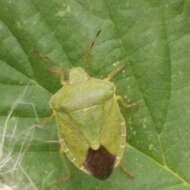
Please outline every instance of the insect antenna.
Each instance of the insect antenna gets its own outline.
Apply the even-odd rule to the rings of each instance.
[[[91,52],[95,45],[99,36],[100,36],[100,35],[102,31],[100,30],[102,29],[98,30],[94,39],[90,44],[90,45],[87,49],[85,53],[85,65],[89,66],[88,65],[90,64],[90,60]]]

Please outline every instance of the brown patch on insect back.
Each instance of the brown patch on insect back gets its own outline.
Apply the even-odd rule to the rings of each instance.
[[[87,170],[94,176],[99,179],[103,180],[108,178],[111,174],[114,166],[114,164],[116,157],[108,151],[105,147],[101,145],[98,150],[94,150],[91,148],[89,148],[87,154],[86,159],[84,165]]]

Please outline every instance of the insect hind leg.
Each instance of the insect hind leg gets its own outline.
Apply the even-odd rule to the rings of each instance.
[[[120,165],[119,168],[125,175],[127,175],[128,178],[132,180],[134,179],[134,176],[129,172],[127,168],[122,165]]]
[[[62,177],[60,177],[54,181],[49,184],[48,185],[50,189],[52,189],[54,185],[55,188],[55,186],[63,188],[65,184],[69,182],[71,179],[72,181],[72,177],[70,169],[68,167],[65,162],[65,160],[63,157],[63,165],[64,169],[65,173],[64,171],[64,176]]]

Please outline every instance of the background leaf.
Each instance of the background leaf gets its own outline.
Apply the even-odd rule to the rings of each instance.
[[[190,58],[190,2],[186,0],[162,0],[158,1],[150,0],[98,0],[94,1],[86,0],[0,0],[0,118],[1,130],[0,157],[2,161],[3,153],[14,158],[11,166],[18,168],[23,177],[15,174],[14,167],[10,170],[16,180],[17,186],[22,184],[21,179],[31,184],[28,189],[68,189],[102,190],[106,189],[155,190],[185,190],[190,189],[190,139],[190,98],[190,66],[189,62]],[[51,64],[41,58],[33,52],[35,48],[49,57],[57,65],[63,66],[66,71],[75,66],[83,66],[89,74],[95,77],[104,77],[119,63],[127,63],[127,70],[114,79],[117,89],[117,93],[137,103],[138,107],[128,110],[122,110],[128,124],[128,147],[123,162],[135,177],[134,180],[130,180],[117,168],[109,180],[102,182],[84,174],[72,166],[68,160],[64,160],[58,153],[58,148],[55,122],[51,123],[47,126],[38,126],[33,123],[37,120],[46,117],[51,113],[48,104],[49,98],[60,88],[59,79],[52,75],[49,71]],[[85,62],[85,53],[90,43],[101,28],[102,32],[91,54],[90,63]],[[7,170],[6,164],[10,159],[6,162],[1,162],[0,172],[3,183],[13,185],[8,171],[3,174],[3,169]],[[63,185],[61,181],[66,173],[67,167],[71,168],[72,179]]]

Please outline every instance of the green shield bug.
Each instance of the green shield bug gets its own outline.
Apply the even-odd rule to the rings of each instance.
[[[126,145],[126,137],[127,133],[126,128],[126,123],[119,106],[118,101],[126,107],[134,106],[132,104],[128,104],[123,101],[122,97],[116,95],[116,87],[111,80],[112,78],[125,68],[125,64],[121,64],[113,70],[106,79],[100,79],[89,76],[85,70],[81,67],[72,68],[69,73],[69,80],[65,83],[63,72],[60,73],[62,83],[62,87],[52,96],[49,102],[50,107],[53,113],[52,115],[55,119],[58,127],[58,134],[60,145],[60,150],[61,154],[65,154],[70,161],[78,168],[87,174],[95,177],[101,180],[107,179],[111,174],[114,168],[119,167]],[[91,46],[93,48],[94,41]],[[126,170],[127,175],[129,175]]]
[[[58,126],[58,134],[60,142],[61,150],[76,167],[88,174],[94,176],[99,179],[105,179],[109,177],[113,169],[119,166],[121,160],[126,146],[126,125],[125,120],[121,113],[118,103],[118,100],[123,100],[115,94],[116,86],[109,80],[125,67],[121,64],[117,69],[112,72],[107,78],[103,80],[91,77],[80,67],[72,68],[69,75],[69,81],[63,84],[62,88],[52,96],[49,103]]]

